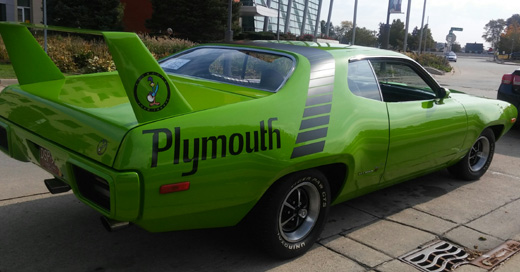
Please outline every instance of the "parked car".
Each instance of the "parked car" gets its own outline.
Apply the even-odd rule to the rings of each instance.
[[[504,74],[500,85],[497,94],[497,99],[509,102],[518,108],[520,107],[520,67],[513,72],[514,73],[508,74]]]
[[[446,56],[448,60],[448,61],[452,61],[457,62],[457,57],[456,53],[452,52],[449,52]]]
[[[198,46],[157,62],[134,33],[104,32],[118,72],[65,76],[61,73],[24,26],[2,23],[0,30],[20,83],[8,87],[0,93],[0,150],[19,161],[30,161],[52,174],[55,178],[44,181],[51,193],[59,193],[72,189],[77,198],[103,215],[105,226],[111,230],[130,223],[152,232],[233,226],[240,223],[251,228],[251,239],[264,246],[269,253],[282,258],[291,258],[302,254],[312,247],[326,223],[329,207],[382,188],[446,168],[461,179],[474,180],[484,175],[492,161],[496,143],[511,127],[516,119],[518,109],[506,102],[475,97],[441,87],[418,63],[399,53],[372,48],[305,42],[247,42]]]
[[[513,60],[520,60],[520,52],[513,52],[512,54],[511,52],[510,58]]]

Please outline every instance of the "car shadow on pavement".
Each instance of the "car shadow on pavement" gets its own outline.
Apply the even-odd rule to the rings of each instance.
[[[0,271],[263,271],[287,265],[292,261],[278,261],[266,256],[251,239],[255,234],[241,227],[161,233],[149,233],[135,226],[112,233],[107,232],[102,226],[99,220],[99,214],[76,199],[74,195],[68,193],[63,195],[45,197],[35,200],[0,206]],[[329,238],[341,234],[343,235],[414,206],[427,202],[469,183],[455,180],[444,170],[424,177],[379,191],[332,207],[328,223],[321,238]]]

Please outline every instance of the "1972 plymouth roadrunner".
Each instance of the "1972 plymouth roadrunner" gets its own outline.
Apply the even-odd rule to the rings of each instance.
[[[109,32],[104,34],[117,68],[117,72],[64,76],[44,52],[25,26],[2,23],[0,30],[20,84],[7,87],[0,94],[0,150],[17,160],[31,162],[50,172],[55,178],[44,181],[53,194],[71,189],[79,199],[103,215],[109,228],[129,222],[151,232],[232,226],[244,221],[256,231],[254,235],[274,255],[285,258],[301,255],[313,245],[324,226],[330,206],[397,183],[445,168],[458,177],[468,180],[478,179],[486,172],[492,160],[496,141],[508,131],[516,120],[518,109],[506,102],[475,97],[443,88],[418,64],[400,53],[365,47],[298,42],[247,42],[222,45],[201,45],[157,62],[134,33]]]

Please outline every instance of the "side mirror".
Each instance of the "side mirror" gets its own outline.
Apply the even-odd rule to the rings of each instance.
[[[438,89],[437,94],[437,98],[436,100],[437,104],[442,104],[444,99],[449,98],[449,97],[451,93],[447,88],[442,87]]]

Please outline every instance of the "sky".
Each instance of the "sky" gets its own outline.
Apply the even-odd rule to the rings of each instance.
[[[463,28],[463,32],[453,32],[456,36],[456,41],[463,47],[468,43],[483,43],[486,49],[490,46],[482,37],[485,25],[492,19],[507,19],[516,13],[520,13],[520,0],[426,0],[426,9],[425,13],[424,24],[429,20],[429,26],[432,31],[433,38],[438,42],[446,42],[446,37],[452,27],[458,27]],[[357,26],[366,28],[372,30],[379,31],[379,23],[386,23],[388,0],[358,0],[357,21]],[[355,0],[335,0],[333,3],[333,11],[331,17],[331,21],[334,26],[339,26],[341,21],[353,21]],[[420,28],[424,4],[425,0],[411,0],[411,4],[409,28],[408,32],[411,33],[416,26]],[[402,14],[390,14],[390,21],[399,19],[405,24],[408,0],[402,0]],[[331,0],[323,0],[322,9],[320,20],[327,21],[328,12]]]

